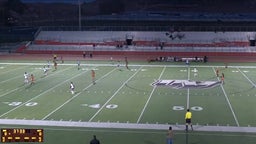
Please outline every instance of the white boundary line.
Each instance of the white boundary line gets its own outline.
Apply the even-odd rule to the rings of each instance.
[[[69,99],[64,103],[48,114],[43,118],[41,119],[44,120],[51,115],[57,111],[72,100],[81,94],[83,90],[84,92],[86,90],[93,85],[92,83],[86,87],[80,92],[71,98]],[[114,69],[112,70],[100,78],[101,79],[96,80],[96,82],[104,78],[110,74],[117,69]]]
[[[143,114],[144,114],[144,112],[152,96],[157,86],[155,85],[152,90],[148,99],[145,105],[144,106],[144,107],[137,121],[137,123],[139,123]],[[162,76],[166,68],[167,67],[164,67],[158,79],[160,79]]]
[[[91,122],[102,110],[116,95],[126,84],[129,80],[133,78],[140,70],[142,67],[140,67],[130,78],[125,81],[113,95],[104,103],[106,104],[103,104],[101,108],[90,118],[89,122]]]
[[[128,66],[142,67],[140,66],[145,67],[187,67],[187,65],[183,64],[185,65],[176,64],[178,65],[172,65],[172,63],[168,64],[166,63],[161,64],[163,65],[157,64],[146,64],[130,65]],[[11,65],[47,65],[44,63],[40,63],[40,62],[38,63],[0,63],[0,64]],[[116,67],[116,65],[110,64],[81,64],[81,66],[111,66]],[[207,68],[216,67],[220,67],[218,68],[223,67],[223,68],[226,66],[222,65],[194,65],[197,67],[209,67]],[[256,66],[243,66],[239,65],[241,66],[227,66],[230,68],[256,68]],[[58,64],[60,65],[64,65],[77,66],[77,64],[75,61],[74,63],[70,63]],[[125,65],[120,65],[123,66]]]
[[[243,72],[238,68],[237,68],[240,73],[251,83],[254,87],[256,87],[255,83],[252,82],[244,73],[245,72]]]
[[[147,124],[127,123],[122,123],[102,122],[85,122],[65,121],[60,121],[40,120],[23,120],[15,119],[17,120],[9,119],[0,119],[0,124],[3,125],[14,125],[35,126],[53,126],[58,127],[87,128],[101,128],[122,129],[132,129],[136,130],[140,129],[145,130],[166,130],[171,125],[173,128],[173,130],[184,131],[184,125],[161,124],[151,124],[145,123]],[[194,131],[198,131],[219,132],[237,132],[252,133],[256,133],[256,127],[247,127],[227,126],[211,126],[195,125],[194,127]]]
[[[222,84],[220,86],[222,90],[226,100],[232,113],[232,114],[237,126],[239,127],[240,125],[234,111],[228,97],[226,93]],[[215,74],[215,70],[213,66],[212,68]],[[216,78],[219,80],[219,77]]]

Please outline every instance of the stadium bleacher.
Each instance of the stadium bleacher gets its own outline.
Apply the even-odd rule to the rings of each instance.
[[[251,46],[251,40],[255,40],[255,32],[214,32],[210,31],[206,32],[194,31],[169,31],[165,32],[161,31],[40,31],[34,41],[25,46],[20,48],[19,52],[31,54],[51,54],[55,53],[60,54],[76,54],[81,55],[85,52],[89,53],[93,53],[93,55],[114,55],[131,56],[135,57],[139,56],[148,59],[154,59],[157,57],[168,57],[191,58],[209,56],[213,57],[220,56],[224,57],[229,56],[237,57],[242,56],[252,56],[256,51],[255,46]]]

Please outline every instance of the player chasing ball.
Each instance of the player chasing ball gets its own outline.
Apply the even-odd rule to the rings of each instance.
[[[72,95],[76,93],[75,92],[74,89],[75,91],[75,87],[72,81],[70,84],[70,91]]]

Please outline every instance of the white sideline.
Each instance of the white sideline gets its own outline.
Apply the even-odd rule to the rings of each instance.
[[[67,127],[74,127],[95,128],[101,128],[128,129],[134,129],[155,130],[164,130],[168,129],[169,126],[172,125],[173,129],[176,130],[181,131],[185,131],[185,126],[183,125],[161,124],[152,124],[144,123],[146,124],[128,123],[124,123],[104,122],[90,122],[64,121],[60,121],[40,120],[28,120],[8,119],[0,119],[0,125],[15,125],[36,126],[46,126]],[[252,133],[256,133],[256,127],[246,127],[226,126],[209,126],[195,125],[194,128],[195,131],[222,132],[241,132]]]
[[[186,67],[188,66],[184,64],[178,65],[172,65],[172,63],[168,64],[164,63],[162,64],[130,64],[129,66],[147,67]],[[0,64],[7,65],[45,65],[45,63],[39,63],[41,62],[36,63],[22,62],[18,63],[14,62],[16,63],[8,62],[9,63],[5,62],[1,62]],[[210,68],[213,67],[217,67],[221,68],[222,66],[223,68],[226,66],[222,65],[194,65],[197,67],[206,67]],[[111,64],[102,64],[98,63],[100,64],[82,64],[80,65],[91,66],[117,66],[114,64],[115,65]],[[256,68],[256,66],[244,66],[240,65],[234,66],[231,65],[227,67],[232,68]],[[60,65],[72,66],[76,66],[78,64],[74,63],[65,63]],[[123,64],[121,64],[121,66],[126,66]]]

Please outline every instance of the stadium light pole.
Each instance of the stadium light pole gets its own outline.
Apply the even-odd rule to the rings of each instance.
[[[80,0],[78,0],[78,17],[79,27],[79,31],[81,31],[81,4]]]

